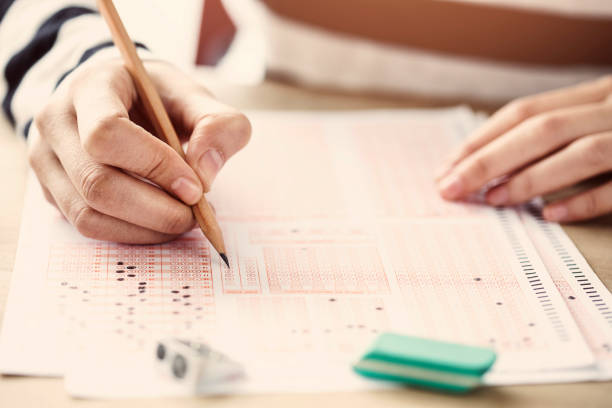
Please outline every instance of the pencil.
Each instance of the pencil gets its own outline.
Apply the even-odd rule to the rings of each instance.
[[[185,160],[185,155],[178,137],[160,97],[137,54],[136,49],[127,32],[117,12],[112,0],[98,0],[99,9],[109,27],[114,43],[120,51],[125,65],[133,80],[140,98],[145,108],[148,117],[151,121],[157,133],[161,137]],[[192,206],[193,213],[203,233],[229,268],[229,263],[226,254],[222,233],[211,206],[202,194],[201,200],[196,204]]]

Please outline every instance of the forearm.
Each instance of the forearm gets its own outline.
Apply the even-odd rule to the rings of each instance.
[[[27,137],[32,118],[41,108],[62,80],[79,65],[92,58],[100,58],[111,55],[116,56],[117,52],[113,49],[111,39],[103,20],[96,10],[95,1],[91,0],[78,1],[56,0],[0,0],[0,18],[0,64],[3,76],[0,86],[3,114],[19,133]]]
[[[354,0],[349,2],[342,0],[262,0],[271,11],[285,18],[340,34],[373,40],[380,43],[461,57],[475,58],[500,63],[514,63],[532,65],[570,66],[577,65],[609,66],[612,62],[612,56],[604,45],[612,39],[612,19],[608,16],[569,15],[538,10],[480,4],[466,1],[396,0]]]

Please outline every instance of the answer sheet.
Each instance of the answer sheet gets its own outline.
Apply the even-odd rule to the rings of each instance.
[[[226,164],[209,196],[224,232],[231,268],[225,267],[198,229],[164,245],[134,246],[84,239],[43,198],[35,178],[29,181],[18,253],[0,341],[0,371],[13,374],[65,376],[67,389],[72,395],[95,397],[174,395],[187,392],[161,376],[154,366],[154,342],[170,336],[205,342],[245,365],[246,376],[234,384],[209,388],[208,392],[265,392],[357,390],[383,388],[389,385],[361,379],[350,368],[379,333],[386,331],[494,348],[499,358],[485,380],[488,384],[525,383],[612,379],[612,298],[560,227],[539,218],[536,203],[527,209],[495,209],[476,203],[449,203],[438,197],[433,180],[434,171],[450,150],[480,121],[466,108],[443,110],[372,111],[339,113],[256,112],[249,115],[255,132],[249,145]]]

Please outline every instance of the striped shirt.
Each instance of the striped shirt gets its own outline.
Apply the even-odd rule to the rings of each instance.
[[[2,67],[2,80],[0,86],[3,113],[13,127],[20,133],[27,137],[33,117],[44,105],[47,99],[72,71],[85,62],[94,59],[120,56],[114,47],[108,30],[102,18],[97,11],[94,0],[73,1],[61,0],[0,0],[0,67]],[[136,42],[139,48],[145,48],[143,44]]]
[[[314,4],[332,4],[331,0],[304,1],[296,0],[223,0],[238,25],[238,33],[244,45],[232,44],[230,58],[221,61],[220,73],[227,71],[234,81],[246,70],[257,73],[257,79],[263,78],[264,74],[286,77],[320,88],[330,88],[424,95],[446,99],[478,100],[502,103],[514,98],[595,78],[612,71],[610,64],[591,64],[585,59],[584,63],[560,65],[510,60],[495,60],[479,55],[452,53],[429,49],[423,44],[409,44],[424,36],[406,37],[403,44],[380,41],[313,23],[309,24],[278,7],[291,4],[309,6],[316,11]],[[3,113],[18,131],[26,136],[33,117],[43,106],[56,87],[77,67],[87,61],[118,56],[106,27],[96,10],[94,0],[0,0],[0,66],[2,73],[0,92]],[[553,2],[545,0],[452,0],[456,4],[473,3],[500,6],[538,4],[540,16],[565,16],[574,20],[592,20],[595,26],[609,26],[612,22],[612,2],[608,0],[561,0]],[[186,44],[182,36],[197,30],[196,21],[183,16],[168,27],[162,38],[174,36],[173,48],[177,42]],[[595,41],[583,41],[585,50],[604,50],[612,37],[611,29]],[[187,3],[157,0],[156,7],[167,12],[172,7],[181,9],[180,14],[187,14]],[[562,49],[566,42],[546,34],[543,39],[559,42]],[[360,0],[361,3],[381,4],[380,0]],[[150,43],[154,43],[151,32],[145,35]],[[542,53],[551,56],[556,55],[543,48]],[[416,0],[405,3],[415,8]],[[351,20],[347,16],[333,21]],[[581,50],[575,44],[567,48]],[[399,4],[402,0],[384,1]],[[146,54],[141,43],[139,52]],[[453,37],[445,33],[444,38]],[[195,26],[188,29],[190,22]]]

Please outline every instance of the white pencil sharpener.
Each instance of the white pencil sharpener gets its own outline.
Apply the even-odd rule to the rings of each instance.
[[[173,338],[168,338],[158,342],[154,352],[158,368],[161,374],[196,392],[212,386],[234,381],[244,377],[244,371],[242,365],[232,360],[222,353],[213,350],[206,344]]]

